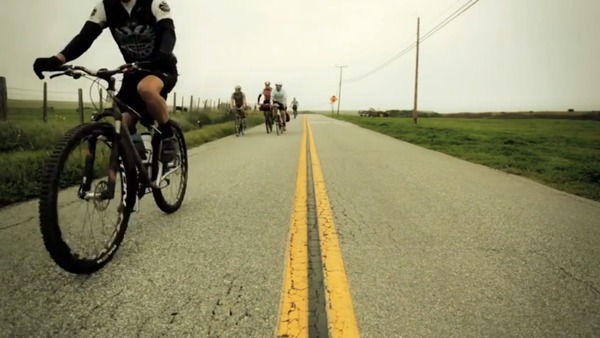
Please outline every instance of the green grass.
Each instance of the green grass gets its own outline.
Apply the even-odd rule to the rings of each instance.
[[[78,114],[72,110],[64,110],[65,118],[52,120],[49,115],[48,122],[42,122],[40,110],[34,106],[29,108],[23,105],[18,107],[11,107],[12,114],[7,122],[0,122],[0,166],[5,169],[0,172],[0,179],[3,183],[0,187],[0,207],[38,197],[39,193],[39,181],[41,177],[45,161],[54,147],[69,129],[79,124]],[[179,123],[184,131],[188,149],[229,135],[234,134],[233,114],[220,111],[207,109],[207,110],[179,113],[170,116]],[[264,123],[262,115],[256,112],[249,112],[246,122],[248,128]],[[19,118],[11,118],[15,111],[21,111]],[[86,115],[86,122],[88,120],[91,113]]]
[[[515,174],[524,176],[561,190],[594,200],[600,201],[600,122],[557,119],[507,119],[433,118],[419,119],[417,127],[412,123],[412,119],[402,118],[374,118],[342,115],[334,117],[386,135],[463,159]]]

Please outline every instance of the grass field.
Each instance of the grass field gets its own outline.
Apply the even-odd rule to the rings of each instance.
[[[594,200],[600,201],[600,122],[545,118],[540,119],[432,118],[419,119],[416,127],[410,118],[374,118],[345,115],[331,116],[389,136],[470,161],[515,174],[524,176],[561,190]]]
[[[0,173],[0,207],[38,197],[39,191],[39,180],[42,175],[44,163],[51,151],[67,130],[79,124],[80,117],[76,110],[76,104],[68,102],[64,103],[51,102],[55,109],[48,114],[48,122],[43,122],[41,116],[41,102],[31,101],[22,101],[9,107],[9,121],[0,122],[0,167],[4,168]],[[188,149],[230,135],[234,133],[233,115],[223,110],[208,109],[204,110],[184,113],[179,112],[170,117],[180,123],[184,131]],[[248,111],[248,117],[246,122],[247,128],[264,123],[262,113]],[[93,111],[91,108],[84,115],[84,121],[88,122]]]

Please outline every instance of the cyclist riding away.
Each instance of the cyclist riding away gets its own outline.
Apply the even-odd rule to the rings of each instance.
[[[242,119],[243,123],[245,123],[244,119],[246,118],[244,109],[247,107],[246,97],[244,93],[242,92],[241,87],[242,86],[236,85],[235,90],[232,94],[231,99],[231,106],[234,107]]]
[[[275,103],[279,104],[280,109],[284,111],[286,113],[285,114],[282,118],[282,128],[285,132],[286,128],[286,123],[289,119],[289,115],[287,112],[287,95],[285,91],[282,87],[282,82],[277,82],[276,85],[275,89],[273,92],[273,101],[274,105]]]
[[[176,41],[174,22],[170,7],[165,0],[104,0],[97,3],[78,35],[73,38],[61,52],[54,56],[35,59],[33,70],[39,78],[43,79],[42,71],[58,71],[60,66],[78,58],[88,50],[105,28],[109,29],[126,63],[151,61],[151,66],[143,68],[150,70],[150,74],[141,72],[124,75],[122,85],[117,97],[144,117],[146,112],[158,123],[162,138],[160,158],[164,162],[171,162],[175,158],[177,150],[166,103],[167,94],[171,92],[177,82],[178,73],[176,65],[178,60],[173,53]],[[123,120],[132,135],[136,133],[137,116],[124,111]]]
[[[294,116],[294,118],[296,118],[298,105],[298,102],[294,96],[292,103],[292,107]]]
[[[266,113],[270,111],[272,103],[273,103],[271,94],[272,92],[272,87],[270,87],[270,83],[271,82],[267,81],[264,84],[265,86],[261,94],[259,94],[257,99],[257,103],[259,106],[259,110],[262,111],[265,116],[265,120],[266,118]],[[261,101],[261,96],[263,99],[262,104]]]

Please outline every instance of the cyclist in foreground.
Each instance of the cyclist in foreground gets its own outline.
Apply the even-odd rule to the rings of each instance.
[[[285,91],[282,87],[282,82],[277,82],[276,85],[275,89],[273,92],[273,101],[274,105],[275,103],[279,105],[280,110],[284,111],[286,113],[285,114],[282,118],[282,128],[284,132],[286,129],[286,123],[289,119],[289,115],[287,112],[287,95]]]
[[[247,105],[246,97],[242,90],[241,86],[237,85],[236,84],[235,89],[235,90],[232,94],[230,101],[232,107],[235,107],[236,113],[241,117],[242,121],[242,122],[245,126],[245,118],[246,118],[244,109],[248,106]]]
[[[58,71],[60,66],[76,59],[83,55],[107,27],[110,31],[126,63],[151,61],[151,66],[146,67],[152,74],[144,73],[125,74],[117,97],[127,104],[141,115],[148,114],[158,123],[162,138],[160,157],[162,162],[172,162],[177,154],[176,140],[172,132],[166,101],[167,96],[177,83],[177,60],[173,52],[176,41],[174,22],[170,7],[165,0],[104,0],[97,3],[78,35],[73,38],[61,52],[54,56],[35,59],[33,70],[40,79],[44,78],[42,71]],[[136,133],[137,116],[124,111],[123,120],[132,135]]]

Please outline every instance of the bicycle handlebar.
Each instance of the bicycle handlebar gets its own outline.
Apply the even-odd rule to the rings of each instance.
[[[115,69],[110,70],[105,68],[94,70],[82,66],[72,65],[63,65],[59,68],[60,73],[57,73],[50,76],[50,79],[65,75],[73,77],[75,79],[77,79],[84,75],[84,73],[101,79],[108,80],[114,75],[126,73],[134,71],[142,71],[146,70],[140,67],[144,65],[149,65],[152,61],[143,61],[137,62],[129,63],[122,65]]]

